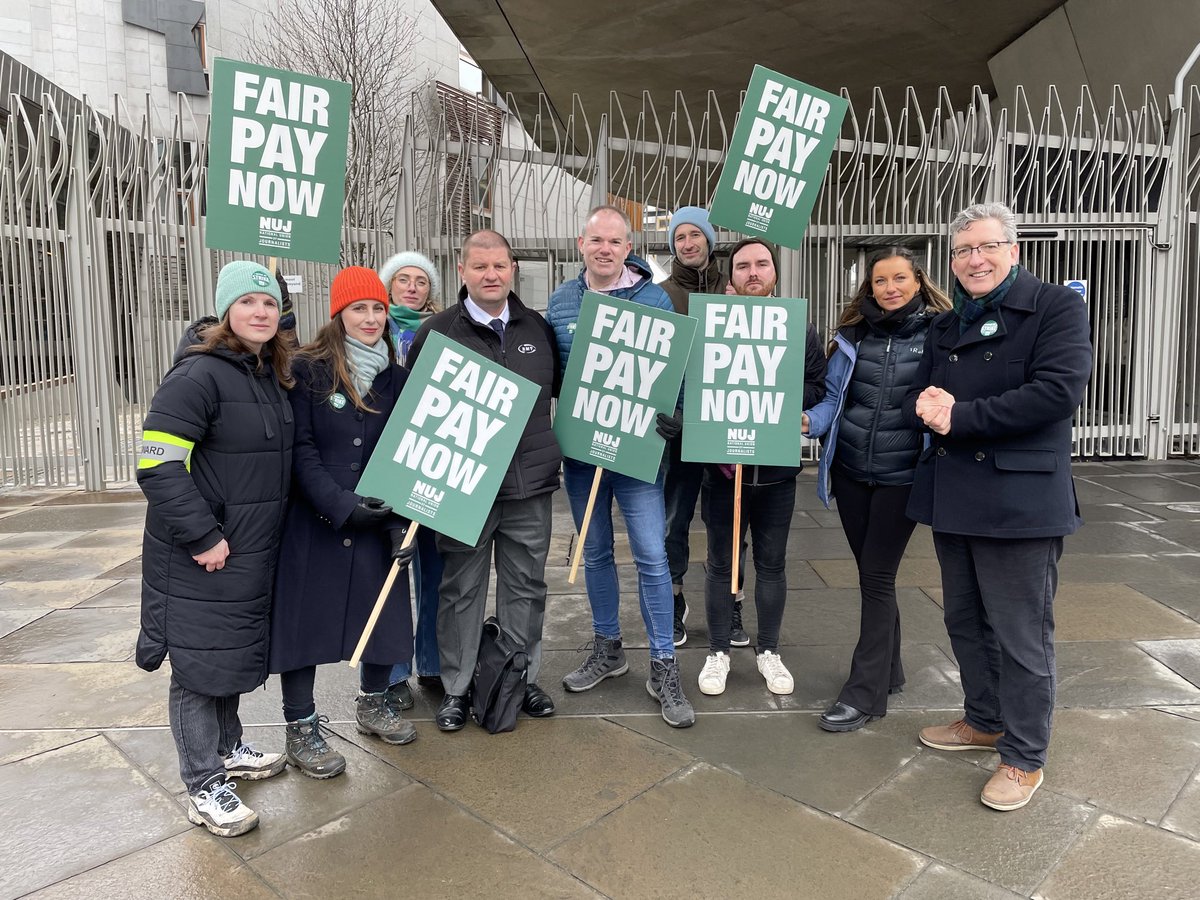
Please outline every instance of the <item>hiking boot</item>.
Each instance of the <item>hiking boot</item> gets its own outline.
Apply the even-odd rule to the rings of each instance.
[[[628,666],[620,638],[610,639],[596,633],[590,654],[578,668],[565,676],[562,682],[565,689],[571,692],[582,692],[592,689],[605,679],[622,675],[628,672]]]
[[[674,595],[674,607],[673,638],[674,646],[680,646],[686,643],[687,637],[685,625],[689,612],[689,608],[682,592]]]
[[[206,788],[188,796],[187,816],[190,822],[196,825],[202,825],[215,835],[223,837],[235,837],[256,828],[260,821],[257,813],[245,806],[235,792],[235,781],[213,779]]]
[[[342,773],[347,766],[343,756],[331,747],[324,738],[325,725],[330,721],[326,716],[318,716],[315,712],[311,716],[286,723],[285,730],[287,762],[300,770],[302,774],[319,780],[333,777]]]
[[[742,601],[739,599],[734,602],[732,614],[730,637],[730,642],[731,646],[742,647],[750,645],[750,639],[743,627],[742,614]]]
[[[647,691],[660,702],[663,720],[672,727],[681,728],[693,726],[695,719],[694,709],[683,693],[680,678],[678,659],[673,657],[668,659],[651,659],[651,673],[646,685]]]
[[[391,708],[398,712],[412,708],[414,704],[414,698],[407,679],[389,686],[385,694],[386,701]]]
[[[408,744],[417,737],[416,728],[409,722],[402,718],[399,713],[388,704],[386,693],[360,694],[356,699],[356,730],[364,734],[374,734],[386,743],[396,745]]]
[[[720,651],[709,654],[698,678],[698,685],[701,692],[706,695],[714,696],[722,694],[726,688],[726,681],[730,666],[730,659],[728,654]]]
[[[794,689],[794,679],[776,652],[765,650],[755,655],[757,667],[764,678],[768,689],[773,693],[779,695],[791,694]]]
[[[930,726],[922,729],[919,734],[920,741],[931,748],[948,751],[979,750],[996,752],[996,743],[1003,732],[992,734],[977,731],[962,718],[948,725]]]
[[[286,767],[286,757],[280,753],[264,753],[243,742],[239,744],[230,754],[223,759],[227,777],[248,780],[262,780],[278,774]]]
[[[1025,806],[1043,782],[1043,769],[1028,772],[1008,764],[1001,764],[986,784],[981,793],[981,800],[984,805],[999,811],[1011,811]]]

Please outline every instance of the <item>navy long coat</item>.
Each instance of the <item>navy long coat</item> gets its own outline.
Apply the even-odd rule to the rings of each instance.
[[[955,396],[949,435],[931,434],[931,444],[919,458],[908,508],[909,517],[945,533],[1000,538],[1038,538],[1071,535],[1081,525],[1071,472],[1071,430],[1073,417],[1091,373],[1092,355],[1087,309],[1078,295],[1064,286],[1044,283],[1023,268],[998,309],[988,312],[960,335],[959,316],[952,311],[941,314],[931,324],[915,381],[903,404],[906,417],[913,427],[924,427],[915,413],[915,399],[926,386],[935,384]]]
[[[290,393],[295,423],[292,499],[283,533],[271,625],[270,671],[274,673],[350,659],[391,565],[389,532],[385,529],[357,530],[345,524],[359,497],[354,491],[404,385],[407,373],[395,364],[378,375],[366,400],[375,413],[360,412],[340,391],[331,393],[332,377],[328,365],[301,360],[293,367],[297,385]],[[410,659],[414,648],[408,577],[398,577],[362,658],[365,663],[392,664]]]

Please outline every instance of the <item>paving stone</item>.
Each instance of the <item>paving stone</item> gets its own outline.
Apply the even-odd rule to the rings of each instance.
[[[1088,476],[1090,481],[1136,498],[1152,501],[1183,501],[1200,500],[1200,487],[1166,475],[1148,474],[1130,474],[1128,475],[1104,475]]]
[[[898,587],[940,587],[941,583],[940,569],[935,558],[919,558],[906,555],[900,566],[896,583]],[[857,567],[852,558],[845,560],[816,560],[811,564],[814,570],[827,586],[835,588],[857,588],[858,583]]]
[[[0,609],[0,639],[49,614],[50,610],[43,608],[27,608],[25,609],[14,609],[8,610]],[[4,646],[0,640],[0,647]]]
[[[1162,818],[1200,761],[1200,722],[1150,709],[1120,710],[1059,709],[1055,712],[1053,734],[1047,760],[1047,784],[1056,791],[1126,816],[1156,822]],[[1137,773],[1133,778],[1118,777],[1127,770]]]
[[[737,714],[704,716],[697,726],[663,733],[641,717],[611,717],[636,732],[653,732],[661,740],[715,766],[729,770],[765,788],[834,814],[848,810],[919,752],[911,740],[899,739],[875,730],[874,723],[850,734],[833,734],[819,729],[817,713],[801,714]],[[854,767],[846,767],[846,755],[853,755]],[[754,734],[754,740],[748,741],[747,734]]]
[[[1022,896],[995,885],[991,884],[960,871],[937,863],[931,863],[901,895],[902,900],[1008,900]]]
[[[138,555],[119,565],[102,573],[100,577],[121,580],[129,578],[140,578],[142,574],[142,565],[140,553]]]
[[[9,551],[21,549],[25,550],[52,549],[62,546],[87,534],[81,531],[45,532],[36,531],[23,533],[0,533],[0,550]]]
[[[1164,828],[1183,835],[1194,840],[1200,840],[1200,771],[1190,778],[1159,824]],[[1192,710],[1192,715],[1196,716],[1197,710]]]
[[[1163,831],[1103,814],[1079,839],[1045,881],[1039,886],[1036,896],[1045,900],[1122,900],[1133,897],[1152,897],[1156,900],[1187,900],[1195,897],[1200,877],[1200,844]]]
[[[790,535],[787,551],[788,557],[808,560],[831,559],[853,559],[853,554],[842,529],[817,529],[807,530],[799,534]]]
[[[90,505],[43,506],[0,519],[0,532],[22,532],[41,531],[45,532],[88,531],[99,529],[114,529],[141,528],[144,524],[146,508],[145,502]]]
[[[251,866],[288,898],[319,900],[346,895],[349,884],[360,897],[443,897],[492,899],[507,889],[532,898],[583,898],[596,896],[588,887],[422,785],[413,785],[358,808],[252,860]],[[399,861],[395,864],[374,864],[370,861]],[[397,827],[402,828],[403,839],[398,843]]]
[[[1200,690],[1142,651],[1133,643],[1111,641],[1107,642],[1063,642],[1056,645],[1057,687],[1056,704],[1061,707],[1106,708],[1152,706],[1200,702]]]
[[[0,732],[0,766],[96,736],[96,732],[81,730],[62,730],[60,731],[38,731]]]
[[[170,673],[167,664],[155,673],[144,672],[131,663],[92,663],[29,665],[0,665],[0,721],[7,729],[101,728],[109,726],[163,725],[167,723],[167,699]]]
[[[118,582],[110,579],[73,579],[53,581],[20,581],[10,580],[0,584],[0,609],[57,608],[69,608],[114,586]]]
[[[1062,584],[1054,600],[1056,641],[1145,640],[1200,637],[1200,625],[1123,584]]]
[[[1200,640],[1185,640],[1138,641],[1137,646],[1144,651],[1193,684],[1200,687]]]
[[[1194,552],[1200,551],[1200,523],[1195,514],[1189,519],[1178,518],[1163,522],[1153,523],[1143,526],[1149,531],[1163,538],[1172,542],[1182,550]],[[1196,503],[1196,509],[1200,511],[1200,503]]]
[[[142,528],[136,529],[107,529],[87,532],[58,546],[64,549],[80,548],[85,549],[110,548],[129,549],[132,555],[141,553],[144,532]]]
[[[139,628],[140,610],[131,606],[113,609],[55,610],[16,633],[0,639],[0,664],[29,663],[122,662],[133,658]]]
[[[96,737],[0,767],[0,809],[5,810],[5,838],[0,843],[0,896],[11,897],[39,889],[192,828],[180,808],[103,738]]]
[[[1176,565],[1168,554],[1148,555],[1105,555],[1068,553],[1063,555],[1059,565],[1060,583],[1129,583],[1137,581],[1182,583],[1197,580],[1186,572],[1185,566]]]
[[[28,900],[144,900],[148,897],[171,898],[175,900],[208,900],[219,897],[260,900],[279,896],[254,871],[230,854],[223,841],[198,828],[189,831],[59,883],[29,896]]]
[[[1082,529],[1064,539],[1064,555],[1077,554],[1152,554],[1174,552],[1186,552],[1192,548],[1178,543],[1156,529],[1152,530],[1144,526],[1112,522],[1088,522]]]
[[[1148,505],[1142,502],[1128,504],[1124,503],[1081,504],[1080,513],[1087,529],[1096,523],[1118,522],[1136,522],[1140,523],[1157,522],[1161,517]]]
[[[1077,499],[1081,506],[1094,504],[1127,503],[1133,498],[1122,494],[1119,490],[1091,479],[1095,476],[1089,473],[1086,477],[1081,477],[1076,473],[1074,480]]]
[[[392,793],[412,782],[404,773],[335,733],[327,739],[348,760],[345,774],[326,780],[312,780],[290,767],[278,776],[262,781],[238,781],[238,795],[260,815],[260,826],[228,846],[243,859],[250,859],[337,818],[365,803]],[[111,732],[111,739],[171,793],[182,794],[183,786],[178,776],[178,757],[169,729]],[[244,737],[262,751],[282,752],[284,740],[282,727],[249,727]]]
[[[106,590],[77,605],[78,609],[93,608],[120,607],[131,606],[140,608],[142,589],[142,580],[138,578],[129,578],[118,582]]]
[[[1129,583],[1129,587],[1170,607],[1194,620],[1200,620],[1200,590],[1195,583],[1163,583],[1134,581]]]
[[[84,579],[111,578],[107,573],[115,567],[130,559],[132,553],[126,550],[104,549],[77,549],[68,553],[60,550],[7,550],[0,546],[0,579],[6,581],[50,581]]]
[[[592,826],[572,836],[552,852],[550,857],[608,896],[637,897],[745,897],[820,896],[829,900],[889,896],[910,881],[924,863],[917,855],[797,803],[704,764],[698,764],[641,795]],[[732,835],[754,835],[753,840],[741,841],[736,854],[729,853]]]
[[[1200,503],[1195,501],[1153,502],[1139,500],[1129,505],[1142,512],[1148,525],[1152,525],[1167,521],[1183,520],[1188,521],[1195,521],[1200,513]]]
[[[513,732],[493,736],[472,724],[457,734],[432,733],[429,738],[401,748],[372,743],[372,751],[530,847],[541,850],[594,822],[690,762],[691,757],[650,738],[610,722],[589,718],[561,718],[538,721],[522,718]],[[514,786],[522,800],[513,803]]]
[[[1054,793],[1048,786],[1042,787],[1025,809],[1001,814],[982,805],[978,798],[989,773],[955,758],[958,754],[940,754],[932,751],[920,755],[848,816],[846,820],[892,841],[917,850],[992,883],[1027,895],[1054,865],[1094,812],[1089,806]]]
[[[780,638],[780,645],[841,644],[856,644],[859,638],[861,614],[861,594],[856,588],[826,588],[788,591],[784,617]],[[940,643],[949,646],[941,608],[930,600],[927,594],[917,588],[897,588],[897,600],[900,611],[902,641],[918,643]],[[753,604],[749,597],[745,607],[745,619],[750,620]],[[753,643],[756,633],[747,627]]]

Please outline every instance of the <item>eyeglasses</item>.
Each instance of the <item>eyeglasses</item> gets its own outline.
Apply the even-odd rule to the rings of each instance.
[[[986,242],[976,246],[971,246],[957,247],[951,250],[951,255],[953,259],[961,261],[969,258],[973,252],[978,251],[985,256],[992,256],[996,255],[1006,246],[1015,242],[1004,240],[1006,241],[996,241]]]

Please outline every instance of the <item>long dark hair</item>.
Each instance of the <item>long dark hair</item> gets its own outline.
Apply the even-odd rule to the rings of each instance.
[[[189,353],[212,353],[219,347],[223,347],[235,353],[255,355],[259,357],[259,369],[262,364],[262,355],[255,353],[233,332],[227,316],[220,321],[206,328],[199,335],[201,342],[187,349]],[[292,346],[277,330],[274,336],[262,346],[270,351],[270,362],[277,381],[285,389],[291,389],[295,383],[291,373]]]
[[[333,374],[333,381],[326,398],[339,390],[345,393],[354,406],[362,412],[373,413],[378,412],[368,406],[355,386],[345,349],[346,333],[340,314],[335,316],[317,332],[314,339],[296,352],[296,358],[315,362],[319,361],[328,365]],[[386,343],[389,363],[393,365],[397,361],[395,348],[389,326],[385,323],[382,338]]]
[[[939,312],[952,309],[952,301],[940,287],[931,280],[910,248],[901,246],[890,246],[874,252],[867,259],[865,276],[845,306],[839,319],[833,330],[835,334],[841,328],[857,324],[863,320],[862,303],[873,294],[872,285],[873,272],[875,265],[882,261],[893,258],[902,258],[910,264],[918,283],[918,290],[925,298],[927,308]],[[836,349],[836,340],[831,340],[827,348],[827,355],[832,356]]]

